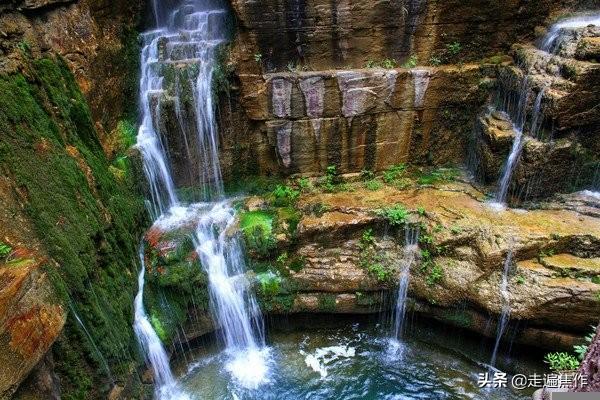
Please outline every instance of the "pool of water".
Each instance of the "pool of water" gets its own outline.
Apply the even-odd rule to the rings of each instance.
[[[478,374],[487,371],[488,349],[478,351],[482,346],[478,340],[456,342],[451,335],[436,334],[426,327],[414,328],[402,343],[385,337],[384,330],[373,324],[348,322],[340,325],[316,328],[272,329],[269,335],[268,370],[266,381],[256,389],[243,388],[232,380],[226,366],[229,357],[212,344],[206,344],[186,358],[196,360],[182,368],[180,383],[191,399],[417,399],[531,399],[531,392],[517,392],[510,389],[484,389],[477,387]]]

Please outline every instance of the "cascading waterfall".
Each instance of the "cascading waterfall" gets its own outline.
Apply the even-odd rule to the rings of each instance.
[[[491,368],[495,367],[497,355],[502,337],[504,334],[509,321],[511,308],[510,307],[510,302],[508,282],[508,276],[512,263],[513,253],[512,246],[505,260],[501,281],[500,292],[502,300],[502,310],[500,318],[497,324],[497,328],[496,339],[490,362]]]
[[[214,205],[210,211],[201,217],[196,233],[199,244],[197,250],[202,264],[208,273],[211,305],[215,319],[221,328],[221,336],[231,358],[227,368],[243,387],[254,388],[266,379],[267,370],[262,318],[256,299],[248,289],[248,283],[245,277],[245,268],[244,259],[239,241],[230,235],[230,229],[235,222],[234,211],[226,201]]]
[[[151,191],[152,212],[156,220],[162,214],[166,220],[187,214],[186,209],[179,205],[171,170],[166,133],[161,118],[164,103],[173,102],[176,119],[179,125],[177,134],[181,134],[188,157],[197,155],[198,185],[202,188],[205,200],[218,199],[217,203],[203,205],[196,232],[196,249],[202,266],[208,274],[212,313],[215,323],[220,329],[227,353],[230,357],[227,368],[241,385],[252,389],[267,379],[267,351],[264,345],[263,322],[256,300],[244,276],[245,268],[240,244],[231,234],[235,212],[228,202],[223,199],[223,188],[218,153],[218,137],[212,93],[212,83],[217,47],[226,41],[225,30],[226,10],[216,5],[214,1],[188,0],[170,12],[157,8],[156,1],[154,13],[159,28],[143,34],[142,71],[141,85],[142,124],[139,131],[137,145],[143,155],[144,167]],[[136,298],[136,334],[155,373],[158,391],[163,396],[181,396],[169,367],[168,357],[146,316],[143,307],[143,291],[144,267],[139,276],[139,292]]]
[[[406,302],[410,278],[410,270],[416,261],[419,249],[418,243],[419,233],[419,227],[412,224],[406,224],[405,229],[405,242],[402,261],[401,259],[401,272],[395,308],[393,316],[394,339],[401,339],[403,335],[404,322],[406,311]]]
[[[504,165],[497,191],[494,204],[500,208],[504,207],[511,181],[512,175],[516,167],[523,148],[525,127],[527,120],[527,106],[531,92],[529,80],[529,76],[525,76],[522,82],[518,101],[516,105],[512,107],[506,100],[504,107],[512,118],[515,137],[508,158]],[[542,109],[542,103],[546,89],[544,86],[537,94],[533,105],[529,130],[530,136],[537,137],[541,128],[543,118]]]

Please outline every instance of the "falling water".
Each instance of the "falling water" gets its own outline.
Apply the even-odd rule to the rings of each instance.
[[[97,346],[93,338],[78,314],[75,310],[74,306],[71,300],[69,298],[69,307],[78,324],[79,324],[90,343],[94,350],[96,354],[99,358],[103,368],[105,369],[110,380],[114,385],[114,379],[110,369],[106,360],[102,353]]]
[[[509,321],[511,308],[510,307],[510,303],[508,281],[508,276],[512,262],[513,255],[512,246],[505,260],[500,290],[502,301],[502,310],[500,318],[497,325],[496,339],[490,363],[490,367],[495,367],[499,347],[501,339],[504,334]]]
[[[406,302],[410,277],[410,268],[415,262],[419,249],[418,245],[419,231],[419,227],[412,224],[406,224],[405,229],[405,242],[403,256],[401,263],[401,273],[397,296],[396,305],[393,316],[394,338],[397,339],[401,339],[403,334],[403,328],[406,310]]]
[[[152,212],[158,222],[176,220],[191,214],[186,211],[193,208],[200,213],[196,234],[196,249],[202,266],[208,274],[211,308],[215,325],[219,326],[229,359],[227,368],[241,385],[252,388],[267,380],[267,364],[262,317],[255,298],[245,278],[245,267],[240,245],[232,233],[235,212],[228,202],[223,201],[223,188],[218,153],[218,136],[212,91],[212,83],[217,47],[226,40],[225,32],[226,12],[224,8],[215,6],[216,1],[188,0],[170,12],[154,9],[160,28],[143,34],[141,98],[143,120],[139,131],[137,144],[143,156],[144,167],[151,191]],[[136,334],[155,373],[157,386],[163,395],[180,396],[169,366],[168,358],[162,345],[148,321],[143,310],[143,286],[144,272],[143,267],[139,279],[140,291],[136,297]],[[169,159],[167,135],[181,134],[188,160],[197,171],[199,185],[203,190],[205,200],[217,199],[221,202],[185,208],[179,205],[171,172],[173,161]],[[161,108],[164,102],[173,102],[177,132],[165,132],[165,127],[161,120],[166,108]],[[162,15],[168,16],[163,22]]]
[[[137,338],[147,362],[152,367],[154,374],[154,381],[156,397],[162,399],[185,400],[189,397],[181,392],[172,374],[169,363],[169,358],[163,346],[161,341],[154,330],[146,314],[143,301],[145,268],[143,250],[143,246],[141,246],[140,251],[141,268],[138,278],[138,292],[134,301],[134,330]]]
[[[505,204],[512,176],[517,164],[523,148],[523,144],[525,125],[527,121],[527,106],[531,92],[529,81],[529,77],[526,75],[522,82],[518,103],[514,106],[505,101],[504,107],[510,115],[513,122],[513,127],[515,135],[509,155],[504,165],[494,203],[501,207]],[[546,87],[544,87],[538,93],[534,102],[531,118],[531,124],[529,128],[529,132],[532,137],[537,137],[541,128],[543,118],[542,111],[542,103]]]
[[[226,201],[214,205],[212,209],[201,218],[196,233],[198,243],[197,252],[209,278],[211,309],[215,319],[221,328],[220,332],[230,358],[227,368],[241,385],[252,388],[265,381],[267,372],[264,346],[263,325],[260,310],[254,296],[248,289],[248,283],[245,277],[245,264],[240,244],[236,237],[230,236],[231,229],[235,222],[235,212]]]
[[[581,28],[591,25],[600,25],[600,15],[586,15],[566,19],[552,25],[542,40],[539,47],[542,50],[548,53],[554,53],[558,51],[560,47],[562,37],[569,30]]]

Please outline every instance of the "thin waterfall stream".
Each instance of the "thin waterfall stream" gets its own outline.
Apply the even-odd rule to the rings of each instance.
[[[401,340],[404,332],[404,323],[406,311],[406,304],[410,279],[410,272],[411,268],[416,262],[419,250],[418,242],[419,236],[419,229],[418,225],[410,224],[405,224],[405,240],[403,257],[400,262],[401,274],[393,317],[393,338],[397,340]]]
[[[504,266],[501,278],[501,284],[499,290],[502,301],[502,310],[497,326],[496,338],[490,362],[490,366],[494,368],[496,364],[498,352],[502,338],[506,330],[510,317],[510,313],[511,309],[510,304],[510,295],[509,290],[508,277],[512,264],[513,254],[511,245],[511,249],[507,255],[504,264]]]

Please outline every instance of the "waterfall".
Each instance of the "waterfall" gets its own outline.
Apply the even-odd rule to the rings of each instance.
[[[192,214],[187,209],[204,210],[198,218],[196,233],[196,248],[202,267],[208,274],[211,311],[215,324],[220,330],[229,358],[227,369],[241,385],[252,389],[267,379],[267,351],[264,345],[263,322],[257,302],[246,281],[244,259],[239,241],[230,234],[234,224],[235,211],[223,197],[223,185],[218,150],[218,136],[212,86],[218,46],[226,41],[226,10],[210,0],[186,0],[171,11],[154,9],[159,28],[143,34],[142,69],[140,87],[142,122],[138,135],[137,146],[143,155],[144,167],[150,190],[151,211],[157,223],[173,221]],[[135,330],[146,357],[154,370],[157,389],[163,397],[182,398],[170,369],[167,354],[147,318],[143,306],[144,267],[142,258],[142,270],[139,277],[139,291],[135,301],[136,314]],[[205,200],[219,200],[199,208],[192,205],[186,208],[178,203],[172,171],[175,160],[171,158],[171,146],[183,143],[183,152],[197,177],[196,185],[201,186]]]
[[[419,249],[418,245],[419,231],[418,225],[406,224],[405,227],[405,242],[402,261],[401,259],[401,272],[397,296],[396,304],[393,316],[394,338],[397,339],[401,339],[403,335],[403,328],[406,310],[406,302],[408,291],[410,276],[410,268],[415,263]]]
[[[527,121],[527,107],[531,91],[529,83],[529,76],[525,76],[522,82],[518,102],[515,109],[505,100],[505,109],[510,116],[513,122],[513,128],[515,132],[515,137],[509,154],[502,171],[494,204],[501,208],[505,205],[513,173],[516,167],[523,148],[523,144],[525,125]],[[532,108],[531,123],[529,130],[530,136],[537,137],[541,128],[543,118],[542,109],[542,103],[546,89],[544,86],[537,94]]]
[[[561,43],[561,39],[565,33],[565,31],[585,27],[589,25],[600,25],[600,15],[587,15],[574,17],[563,20],[552,25],[540,43],[539,48],[548,53],[554,53],[559,50]]]
[[[500,293],[502,300],[502,309],[500,318],[497,325],[496,339],[490,363],[490,367],[495,367],[498,350],[500,345],[501,339],[504,334],[509,321],[511,308],[510,307],[510,303],[508,281],[508,275],[511,267],[513,255],[512,245],[505,260],[501,282]]]
[[[254,296],[248,289],[248,284],[246,280],[244,259],[239,241],[236,237],[230,237],[230,229],[235,223],[235,211],[226,201],[214,205],[210,211],[201,217],[196,232],[198,243],[197,252],[209,278],[209,287],[212,313],[217,324],[221,328],[220,332],[228,353],[231,357],[227,367],[237,381],[245,387],[254,388],[265,381],[267,372],[264,345],[263,324],[260,310]]]
[[[147,362],[152,367],[154,374],[154,379],[155,391],[157,399],[171,400],[187,400],[188,396],[181,392],[172,374],[169,363],[169,358],[163,346],[161,341],[154,330],[146,314],[143,302],[145,267],[143,250],[143,246],[140,246],[140,253],[141,267],[138,279],[138,290],[134,302],[134,330],[137,338]]]

